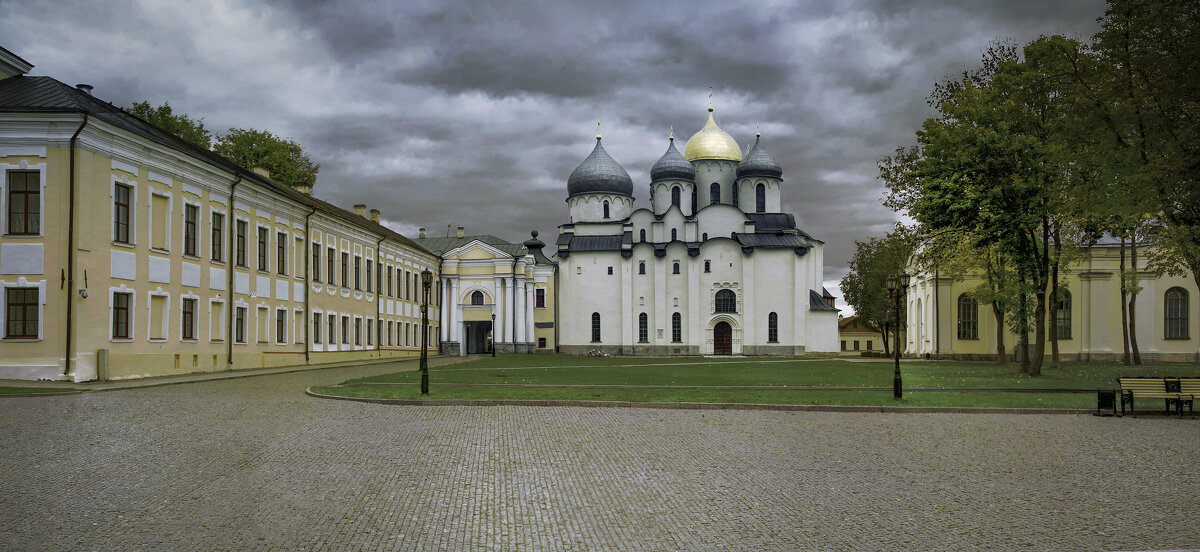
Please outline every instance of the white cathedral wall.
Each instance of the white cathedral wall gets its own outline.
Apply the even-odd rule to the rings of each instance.
[[[697,186],[698,198],[698,208],[702,208],[711,203],[710,187],[713,182],[719,183],[721,187],[721,203],[731,204],[733,196],[733,186],[736,176],[736,162],[720,160],[704,160],[693,162],[696,171],[696,177],[695,182]]]
[[[729,238],[731,232],[743,230],[746,218],[744,213],[739,209],[730,205],[713,205],[700,210],[696,217],[699,235],[707,233],[710,239],[718,237]]]
[[[586,193],[572,196],[567,199],[568,209],[572,222],[594,222],[619,221],[628,218],[633,209],[633,199],[628,196],[617,194],[596,194]],[[604,218],[603,207],[605,202],[609,203],[609,217]]]
[[[738,179],[737,186],[739,197],[739,206],[746,212],[751,213],[755,212],[756,204],[756,186],[761,183],[765,185],[765,212],[774,213],[782,212],[780,196],[781,192],[781,185],[779,181],[773,178],[755,177]]]
[[[681,190],[680,197],[680,208],[686,216],[691,213],[691,195],[694,184],[681,180],[672,179],[655,182],[652,187],[653,193],[652,207],[654,213],[663,213],[672,205],[671,198],[672,200],[671,188],[678,186]]]

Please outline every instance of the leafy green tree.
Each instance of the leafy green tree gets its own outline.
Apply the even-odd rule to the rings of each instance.
[[[269,132],[253,129],[232,128],[226,133],[218,136],[213,151],[245,167],[261,166],[269,171],[273,179],[292,186],[304,185],[313,187],[321,164],[313,163],[300,145],[294,141],[279,137]]]
[[[887,277],[899,274],[906,267],[913,252],[914,236],[911,229],[897,223],[894,230],[881,238],[874,237],[864,241],[856,241],[856,251],[849,264],[851,268],[840,284],[846,302],[854,308],[859,319],[879,329],[884,343],[884,354],[890,354],[889,331],[895,331],[895,322],[889,321],[888,312],[894,307],[894,301],[889,298],[885,283]]]
[[[168,101],[158,106],[153,106],[147,101],[135,102],[127,111],[132,114],[171,134],[205,149],[209,149],[212,139],[211,132],[203,125],[203,119],[193,119],[184,113],[175,114]]]

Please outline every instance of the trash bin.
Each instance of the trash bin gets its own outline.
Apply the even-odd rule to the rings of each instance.
[[[1099,389],[1097,392],[1097,412],[1093,415],[1100,416],[1116,416],[1116,392],[1113,390],[1107,390]]]

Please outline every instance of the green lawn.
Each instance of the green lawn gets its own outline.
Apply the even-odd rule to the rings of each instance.
[[[506,355],[430,369],[431,398],[466,399],[574,400],[657,402],[711,402],[789,404],[1090,408],[1096,406],[1094,393],[1000,392],[986,389],[1112,389],[1119,375],[1160,376],[1200,376],[1200,365],[1144,365],[1139,367],[1089,363],[1068,364],[1061,370],[1044,369],[1042,377],[1018,376],[1016,363],[954,362],[946,361],[901,363],[906,398],[896,403],[892,398],[893,363],[887,361],[857,362],[839,359],[712,359],[692,357],[654,358],[598,358],[546,355]],[[314,388],[317,393],[354,397],[419,399],[419,372],[407,371],[349,381],[337,386]],[[720,389],[719,386],[747,386],[819,388],[879,388],[871,390],[816,389]],[[650,386],[687,386],[691,388],[611,388],[577,387],[599,385]],[[482,386],[442,385],[438,384],[494,384]],[[941,389],[964,389],[968,391],[937,391]]]

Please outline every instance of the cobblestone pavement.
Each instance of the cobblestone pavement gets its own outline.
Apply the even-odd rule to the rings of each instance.
[[[1138,550],[1200,547],[1200,420],[1169,418],[1116,419],[1069,415],[905,414],[542,407],[413,407],[325,400],[304,396],[303,388],[396,370],[387,365],[324,370],[66,396],[0,399],[0,550]]]

